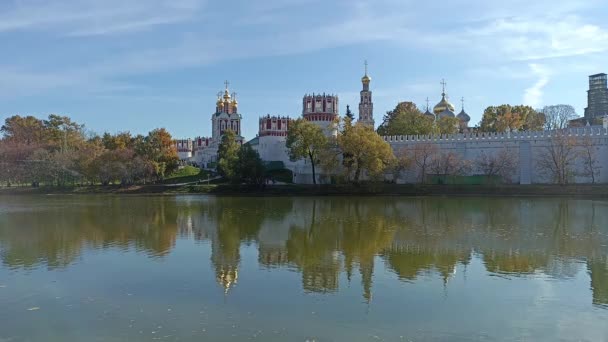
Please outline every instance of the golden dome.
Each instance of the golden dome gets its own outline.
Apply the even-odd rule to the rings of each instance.
[[[231,94],[230,96],[229,92],[227,88],[224,93],[223,97],[225,100],[229,100],[231,98]]]
[[[443,93],[441,101],[433,108],[433,112],[436,116],[437,115],[447,110],[454,112],[455,108],[453,104],[446,100],[445,93]]]
[[[223,102],[221,97],[218,97],[216,104],[218,106],[222,106]]]
[[[369,84],[371,80],[371,76],[370,78],[366,73],[366,75],[362,77],[362,82],[365,83]]]

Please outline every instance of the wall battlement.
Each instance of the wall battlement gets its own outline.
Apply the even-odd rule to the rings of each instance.
[[[470,133],[439,135],[416,135],[394,136],[384,136],[383,139],[389,143],[412,143],[425,142],[442,143],[465,142],[509,141],[532,140],[539,140],[550,139],[558,134],[564,134],[568,136],[582,137],[587,136],[589,137],[608,136],[608,129],[603,127],[582,127],[578,128],[571,128],[562,130],[544,131],[505,132],[503,133]]]

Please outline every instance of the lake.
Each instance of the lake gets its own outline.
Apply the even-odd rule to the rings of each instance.
[[[608,201],[541,198],[487,198],[319,197],[287,198],[184,196],[63,196],[0,197],[0,341],[343,341],[550,341],[563,340],[608,341]]]

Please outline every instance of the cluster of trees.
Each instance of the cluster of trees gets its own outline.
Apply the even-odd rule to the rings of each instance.
[[[440,152],[437,145],[429,143],[417,144],[410,148],[403,148],[394,153],[389,144],[382,139],[373,129],[360,123],[352,124],[351,119],[347,117],[342,120],[337,138],[327,137],[320,127],[303,119],[295,120],[288,129],[287,145],[291,160],[306,159],[311,165],[315,184],[318,165],[325,173],[337,176],[336,181],[359,183],[365,177],[372,180],[383,179],[385,174],[391,174],[396,178],[411,172],[415,173],[419,182],[426,183],[428,174],[449,175],[467,175],[473,172],[485,175],[502,177],[505,181],[509,181],[517,166],[517,156],[514,151],[505,149],[491,155],[483,154],[473,161],[465,160],[456,152]]]
[[[24,117],[16,115],[8,118],[0,129],[2,136],[0,140],[0,181],[9,186],[13,184],[50,185],[61,186],[79,184],[111,184],[115,183],[126,184],[155,181],[176,170],[179,159],[170,134],[163,128],[154,130],[145,135],[132,136],[128,131],[116,134],[105,133],[101,136],[86,132],[84,126],[65,116],[51,115],[45,121],[29,115]]]
[[[288,132],[287,145],[292,160],[307,159],[312,166],[313,180],[316,184],[316,173],[319,165],[326,174],[337,176],[336,181],[359,183],[363,178],[374,180],[382,179],[386,174],[392,174],[394,179],[408,175],[415,176],[418,182],[427,183],[429,175],[453,176],[482,175],[508,182],[512,181],[513,175],[517,173],[518,163],[518,150],[505,147],[492,153],[484,152],[480,154],[473,160],[466,160],[458,153],[450,151],[441,151],[435,143],[421,143],[393,151],[388,143],[369,127],[358,123],[353,125],[347,116],[340,124],[340,129],[336,138],[327,137],[320,127],[303,119],[298,119],[291,124]],[[587,177],[592,184],[596,182],[600,174],[597,143],[589,137],[582,138],[570,136],[564,131],[556,130],[549,142],[535,155],[535,166],[539,172],[557,184],[568,184],[576,176]]]
[[[249,144],[241,145],[236,141],[236,134],[231,130],[227,130],[222,137],[218,150],[218,159],[217,170],[220,175],[232,183],[244,183],[254,185],[263,185],[266,179],[266,172],[264,164],[257,151],[252,148]]]
[[[459,129],[459,120],[455,118],[444,117],[436,121],[429,117],[425,116],[415,104],[411,102],[401,102],[391,111],[387,112],[383,119],[383,124],[378,128],[377,133],[383,136],[404,135],[452,134],[457,133]]]
[[[306,158],[310,163],[312,169],[313,183],[316,184],[317,166],[321,166],[324,171],[336,176],[345,181],[351,181],[357,183],[361,180],[361,176],[365,173],[371,178],[381,177],[388,166],[394,163],[395,158],[390,147],[372,128],[360,123],[352,125],[352,119],[347,116],[342,120],[338,137],[327,137],[321,127],[302,118],[295,120],[290,124],[286,141],[290,157],[293,161]]]
[[[561,104],[548,106],[538,109],[523,105],[505,105],[491,106],[485,109],[481,120],[477,127],[470,128],[470,130],[478,132],[532,131],[565,129],[570,125],[570,121],[578,117],[574,108],[570,105]],[[445,117],[436,121],[424,115],[418,107],[412,102],[403,102],[398,104],[396,108],[386,113],[383,119],[383,124],[376,130],[381,136],[408,135],[450,134],[459,133],[459,119]]]

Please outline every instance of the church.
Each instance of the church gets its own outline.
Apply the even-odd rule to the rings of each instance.
[[[470,117],[464,108],[464,98],[460,112],[456,114],[456,108],[449,100],[446,90],[446,82],[442,81],[441,99],[431,111],[427,100],[427,108],[423,115],[436,122],[444,118],[457,118],[458,134],[419,136],[385,136],[384,139],[395,151],[403,148],[414,149],[421,144],[432,144],[436,146],[439,153],[455,153],[465,160],[474,161],[482,155],[493,155],[505,149],[517,157],[518,171],[507,181],[520,184],[549,183],[553,181],[547,175],[540,172],[537,164],[541,154],[550,147],[555,131],[488,133],[472,132],[469,128]],[[224,91],[218,93],[215,110],[211,117],[212,136],[208,137],[200,137],[175,141],[179,156],[182,161],[193,164],[205,169],[215,169],[217,165],[217,154],[222,135],[229,129],[235,132],[238,145],[248,144],[259,153],[262,160],[266,162],[268,169],[289,170],[293,183],[304,184],[313,184],[312,168],[307,159],[291,161],[286,146],[286,137],[292,118],[286,116],[266,115],[259,118],[257,136],[249,141],[245,140],[241,132],[241,118],[236,93],[230,93],[227,81]],[[313,93],[303,95],[301,114],[303,118],[321,127],[327,136],[336,136],[338,132],[337,122],[340,115],[340,103],[337,94]],[[570,130],[565,133],[570,136],[577,137],[577,141],[590,140],[596,147],[598,157],[597,166],[603,170],[608,169],[608,116],[603,125]],[[374,107],[371,87],[371,78],[368,74],[366,62],[364,75],[361,79],[362,87],[360,91],[358,122],[374,127]],[[573,183],[589,183],[589,176],[583,176],[584,165],[578,162],[576,166],[576,175],[572,178]],[[392,180],[399,183],[409,183],[415,181],[414,175],[406,175]],[[316,182],[321,184],[330,182],[330,176],[318,171]],[[601,172],[599,182],[608,182],[608,172]]]
[[[226,80],[224,92],[218,92],[215,110],[211,117],[212,136],[208,137],[200,136],[193,139],[179,139],[174,141],[181,161],[191,163],[205,169],[214,169],[217,165],[217,154],[222,135],[228,129],[235,131],[239,145],[246,143],[254,148],[265,162],[292,171],[294,183],[312,183],[312,170],[307,160],[291,161],[286,146],[286,138],[291,118],[286,116],[267,115],[259,118],[258,133],[256,137],[247,142],[241,134],[241,118],[236,93],[229,92],[229,82]],[[339,98],[336,94],[314,93],[303,95],[301,114],[303,118],[321,127],[327,136],[336,136],[338,131],[336,124],[340,116],[340,105]],[[358,122],[362,123],[375,128],[374,107],[370,85],[372,80],[368,73],[368,65],[365,61],[365,71],[361,81],[361,86],[358,110]],[[432,117],[434,121],[446,116],[459,118],[461,130],[466,129],[470,118],[463,109],[458,115],[454,114],[455,108],[448,100],[445,90],[445,82],[442,82],[443,86],[442,98],[430,113],[428,106],[428,99],[426,115]],[[320,174],[317,181],[322,183],[324,175]]]

